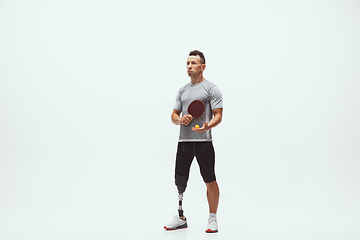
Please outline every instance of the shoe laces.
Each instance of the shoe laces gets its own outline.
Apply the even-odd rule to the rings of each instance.
[[[217,222],[215,218],[209,218],[208,221],[208,226],[210,226],[216,228],[217,226],[216,227],[217,223]]]
[[[173,218],[169,224],[170,225],[178,224],[180,218],[178,217],[180,216],[174,215],[173,214]]]

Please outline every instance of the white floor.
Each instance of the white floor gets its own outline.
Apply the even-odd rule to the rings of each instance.
[[[114,168],[106,169],[111,160],[90,164],[80,172],[81,166],[73,165],[73,171],[79,171],[77,175],[67,169],[72,165],[63,158],[64,168],[53,169],[49,167],[46,171],[29,172],[26,168],[20,169],[11,176],[8,176],[7,195],[2,191],[2,205],[0,209],[0,240],[23,240],[94,239],[235,239],[261,240],[266,239],[282,240],[295,239],[341,239],[360,240],[359,217],[359,206],[349,197],[352,193],[344,191],[340,197],[341,189],[325,187],[331,184],[324,184],[317,190],[312,189],[310,184],[303,186],[291,187],[292,176],[275,185],[271,185],[273,181],[278,181],[277,177],[272,177],[256,182],[254,176],[259,177],[265,173],[253,171],[249,164],[248,171],[227,168],[226,172],[221,163],[217,164],[218,170],[218,180],[221,191],[221,196],[218,216],[219,234],[205,234],[205,230],[208,213],[204,187],[196,164],[192,165],[190,181],[184,197],[184,208],[189,224],[188,229],[168,232],[162,228],[177,211],[177,193],[172,178],[173,164],[170,160],[168,164],[163,161],[151,167],[150,164],[145,164],[136,172],[136,163],[127,165],[127,171],[121,170],[114,160]],[[155,176],[148,173],[158,167]],[[11,170],[10,163],[7,170]]]
[[[188,218],[189,228],[176,231],[166,231],[162,228],[165,222],[169,219],[161,208],[142,213],[134,210],[135,206],[129,207],[128,213],[123,208],[111,208],[105,206],[97,209],[62,209],[41,209],[37,208],[29,209],[10,208],[1,211],[1,230],[0,235],[3,240],[38,239],[48,239],[134,239],[250,239],[258,240],[263,239],[315,239],[359,239],[360,234],[355,225],[349,226],[341,219],[319,219],[314,220],[311,216],[305,217],[293,216],[293,218],[283,218],[284,213],[280,212],[272,216],[264,215],[256,211],[251,215],[237,211],[232,212],[230,205],[226,211],[226,206],[222,207],[223,212],[219,217],[219,234],[208,234],[204,232],[206,224],[206,215],[196,214],[189,211]]]

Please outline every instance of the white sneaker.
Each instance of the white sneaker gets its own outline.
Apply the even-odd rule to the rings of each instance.
[[[187,223],[187,219],[183,220],[178,216],[174,216],[176,215],[172,216],[174,217],[172,221],[168,224],[165,226],[163,227],[167,230],[174,230],[186,228],[188,227]]]
[[[206,233],[214,233],[218,232],[218,224],[216,219],[214,218],[209,218],[208,223],[208,224],[207,228]]]

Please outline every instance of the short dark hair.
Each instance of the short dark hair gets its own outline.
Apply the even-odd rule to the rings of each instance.
[[[205,64],[205,59],[204,55],[201,51],[197,50],[194,50],[190,52],[189,55],[190,56],[199,56],[201,60],[200,59],[201,64]]]

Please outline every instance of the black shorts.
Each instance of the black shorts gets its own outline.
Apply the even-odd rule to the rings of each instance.
[[[179,142],[178,145],[176,157],[176,161],[175,174],[188,177],[190,169],[191,164],[194,157],[195,156],[199,165],[200,171],[203,179],[205,183],[209,183],[216,180],[215,171],[215,154],[212,142]]]

